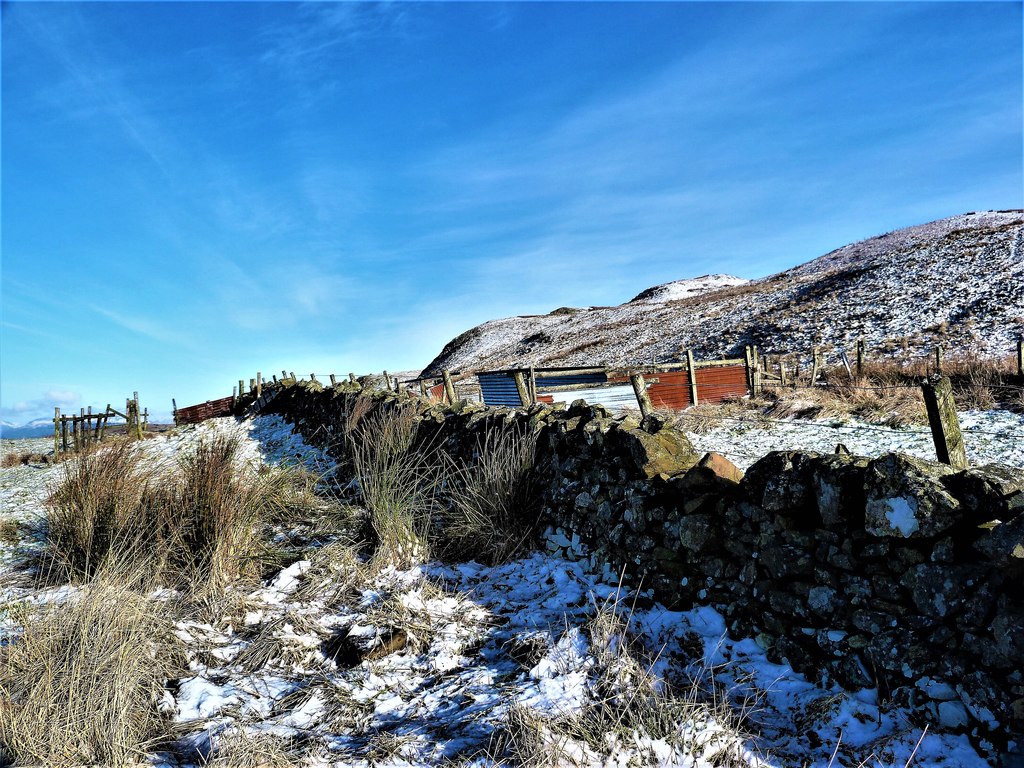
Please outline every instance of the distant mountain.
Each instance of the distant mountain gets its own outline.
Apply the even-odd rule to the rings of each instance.
[[[852,348],[859,336],[866,339],[871,354],[893,356],[919,355],[942,343],[949,357],[961,352],[989,356],[1008,354],[1024,330],[1024,211],[1014,210],[969,213],[895,231],[845,246],[792,269],[753,282],[722,274],[676,281],[645,290],[629,302],[614,307],[560,308],[547,315],[511,317],[486,322],[453,338],[423,372],[437,376],[442,369],[467,370],[533,365],[542,366],[604,364],[617,366],[679,360],[687,347],[703,358],[741,354],[744,344],[755,344],[766,353],[808,352],[811,346]]]
[[[5,439],[14,439],[47,436],[53,434],[54,428],[53,419],[40,418],[19,426],[7,421],[0,421],[0,438]]]

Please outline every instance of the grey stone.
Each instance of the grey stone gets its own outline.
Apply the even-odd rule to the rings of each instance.
[[[900,454],[889,453],[871,462],[865,476],[866,505],[865,510],[865,530],[875,536],[906,538],[934,537],[951,528],[960,519],[960,503],[944,487],[941,479],[955,472],[951,468]]]

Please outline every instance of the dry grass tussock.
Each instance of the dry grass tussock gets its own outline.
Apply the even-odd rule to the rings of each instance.
[[[176,651],[165,606],[145,598],[142,582],[124,576],[124,567],[105,569],[65,603],[49,605],[27,616],[22,633],[15,642],[0,648],[0,760],[29,765],[63,766],[136,764],[163,730],[163,720],[157,709],[166,678],[174,674]]]
[[[525,428],[510,425],[491,429],[477,442],[475,463],[468,467],[451,467],[450,509],[445,516],[443,531],[439,534],[443,539],[446,553],[459,559],[474,559],[489,565],[495,565],[506,561],[524,548],[534,535],[539,491],[533,471],[536,451],[536,436]]]
[[[0,461],[0,467],[8,468],[33,464],[49,464],[53,463],[54,459],[53,455],[36,452],[13,452],[4,455]]]
[[[306,485],[286,469],[258,469],[240,460],[241,437],[217,437],[201,443],[174,466],[149,466],[138,444],[120,441],[63,464],[61,477],[49,501],[46,529],[48,543],[45,573],[50,579],[88,580],[113,556],[120,558],[131,552],[139,569],[159,574],[176,585],[216,590],[241,577],[258,574],[264,552],[263,528],[269,518],[283,516],[301,499]]]
[[[214,753],[203,765],[212,768],[289,768],[300,764],[303,756],[303,750],[295,744],[294,740],[263,731],[249,732],[239,729],[233,729],[219,735]]]
[[[375,558],[396,565],[408,565],[425,559],[429,556],[428,535],[438,502],[438,493],[442,480],[442,463],[439,450],[434,446],[417,444],[417,411],[413,400],[379,409],[361,419],[349,438],[355,474],[376,542]]]
[[[608,600],[585,627],[596,662],[591,674],[591,699],[580,709],[549,717],[522,706],[510,707],[501,733],[489,750],[494,758],[523,766],[586,766],[606,763],[612,756],[631,765],[660,765],[677,762],[684,756],[698,757],[707,765],[728,768],[747,767],[748,737],[742,726],[747,712],[737,709],[717,687],[700,680],[679,692],[652,672],[654,661],[629,631],[629,620],[616,601]]]

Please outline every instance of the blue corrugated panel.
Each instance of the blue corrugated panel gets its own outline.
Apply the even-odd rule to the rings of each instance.
[[[515,383],[510,373],[481,373],[478,377],[484,403],[488,405],[496,405],[514,407],[521,407],[521,403]]]
[[[563,373],[547,374],[537,373],[536,378],[537,388],[557,388],[575,385],[586,384],[599,384],[607,382],[607,374],[603,372],[590,372],[586,373]]]

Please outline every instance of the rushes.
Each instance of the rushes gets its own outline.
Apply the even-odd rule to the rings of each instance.
[[[415,405],[410,401],[379,410],[362,418],[350,437],[355,474],[378,546],[376,557],[397,565],[405,565],[427,557],[427,537],[437,502],[437,491],[441,481],[439,453],[433,446],[421,447],[416,445],[417,420]]]
[[[164,679],[171,674],[173,651],[169,626],[163,607],[140,595],[139,585],[114,568],[97,574],[93,581],[65,603],[51,605],[28,619],[18,640],[0,649],[0,756],[19,763],[60,767],[88,764],[123,765],[139,761],[150,742],[159,735],[162,723],[155,704],[162,695]]]
[[[46,526],[50,557],[49,572],[59,578],[89,578],[100,568],[111,551],[145,548],[154,533],[148,505],[143,503],[148,494],[152,473],[143,467],[137,444],[121,441],[101,450],[87,452],[77,459],[62,464],[58,485],[48,501],[49,507]]]
[[[474,558],[491,565],[504,562],[524,545],[532,533],[532,518],[538,503],[538,487],[533,475],[537,438],[525,428],[512,425],[488,430],[482,440],[478,440],[475,463],[467,468],[455,468],[451,492],[451,507],[443,533],[453,554],[459,557]]]

